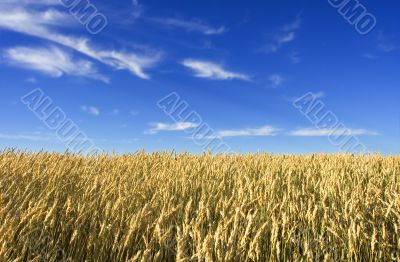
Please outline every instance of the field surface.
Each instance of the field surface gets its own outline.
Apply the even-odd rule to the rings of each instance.
[[[60,155],[43,153],[29,154],[10,150],[0,153],[0,261],[288,261],[336,261],[340,260],[363,261],[379,260],[390,261],[400,259],[400,157],[336,155],[291,156],[261,154],[234,156],[222,156],[163,153],[86,157],[69,154]]]

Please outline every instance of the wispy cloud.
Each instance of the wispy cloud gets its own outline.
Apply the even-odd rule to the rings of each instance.
[[[228,30],[223,26],[217,27],[213,27],[209,25],[203,21],[199,19],[185,20],[176,18],[162,17],[152,17],[147,19],[151,21],[155,22],[163,26],[179,28],[183,29],[189,32],[197,32],[201,33],[205,35],[215,35],[222,34]]]
[[[35,9],[28,6],[16,4],[14,5],[8,5],[0,2],[0,27],[4,28],[9,30],[36,36],[45,38],[47,35],[39,35],[42,33],[49,33],[50,30],[56,27],[69,27],[73,26],[73,21],[72,17],[68,13],[62,12],[53,8],[49,8],[43,11],[38,11]]]
[[[64,75],[68,75],[92,78],[108,83],[110,79],[98,73],[91,62],[84,60],[76,60],[71,57],[71,55],[56,47],[53,46],[48,48],[17,47],[4,50],[3,57],[8,64],[19,67],[39,71],[53,77],[60,77]]]
[[[363,57],[370,60],[374,60],[378,58],[376,55],[370,53],[367,53],[363,54]]]
[[[128,144],[134,144],[138,142],[139,141],[141,140],[138,138],[131,138],[129,139],[125,139],[115,140],[107,141],[113,143]]]
[[[21,134],[8,134],[0,133],[0,139],[7,140],[20,140],[35,141],[35,142],[39,141],[52,142],[57,141],[57,137],[55,135],[46,133],[41,133]]]
[[[110,113],[110,115],[114,116],[118,116],[120,114],[120,110],[118,109],[113,109]]]
[[[58,0],[2,0],[1,4],[5,5],[6,4],[11,4],[16,5],[14,4],[23,5],[39,5],[37,4],[44,5],[60,5],[60,1]]]
[[[219,64],[207,61],[201,60],[190,59],[186,59],[181,63],[186,67],[191,69],[195,72],[194,76],[201,78],[204,78],[220,80],[227,80],[238,79],[248,81],[251,79],[248,75],[240,73],[232,72],[225,69]]]
[[[382,32],[379,32],[378,37],[378,49],[383,52],[390,53],[388,52],[392,52],[398,49],[398,46],[394,43],[392,42],[391,38],[386,35]]]
[[[134,18],[136,19],[140,17],[142,15],[143,11],[143,7],[139,2],[139,0],[132,0],[133,11],[132,13]]]
[[[81,110],[84,112],[88,113],[94,116],[98,116],[100,115],[100,111],[97,107],[91,106],[87,106],[83,105],[85,106],[81,106]]]
[[[292,51],[288,56],[290,60],[293,64],[297,64],[301,62],[300,52],[296,51]]]
[[[270,126],[266,125],[268,126],[263,126],[259,128],[249,128],[233,130],[223,130],[217,131],[216,136],[217,137],[222,137],[220,138],[229,137],[250,137],[271,136],[276,136],[280,130],[280,129]]]
[[[135,110],[131,110],[130,112],[129,110],[129,114],[132,116],[137,116],[141,113],[140,112]]]
[[[302,128],[293,131],[289,133],[290,136],[309,137],[314,137],[335,136],[355,136],[366,135],[375,136],[380,134],[377,132],[364,129],[349,129],[345,128],[331,129],[324,129],[306,128]]]
[[[287,24],[283,26],[275,33],[274,34],[272,38],[272,41],[260,49],[262,52],[269,53],[274,53],[278,51],[285,45],[295,40],[296,36],[296,32],[301,26],[302,21],[301,14],[302,13],[300,13],[293,22]]]
[[[30,77],[26,79],[27,82],[32,84],[36,84],[37,83],[37,79],[33,77]]]
[[[301,12],[296,16],[295,20],[287,24],[286,24],[282,27],[282,31],[294,31],[299,30],[302,24],[302,20],[301,16],[302,14]]]
[[[273,87],[278,87],[286,81],[286,79],[282,76],[278,74],[274,74],[269,77],[269,81],[270,81]]]
[[[163,16],[165,17],[157,16],[150,16],[145,13],[145,7],[141,4],[139,0],[132,0],[133,12],[132,12],[134,20],[140,18],[146,21],[168,28],[180,29],[184,30],[188,32],[196,32],[205,35],[219,35],[224,33],[228,31],[227,27],[221,26],[210,26],[207,22],[197,18],[189,19],[185,19],[181,17],[171,17]]]
[[[73,25],[73,21],[70,15],[64,12],[61,12],[51,8],[43,11],[21,5],[17,7],[14,5],[0,4],[0,28],[48,40],[72,49],[82,54],[118,70],[128,70],[133,74],[143,79],[150,79],[149,75],[145,73],[145,69],[154,67],[162,57],[162,53],[158,51],[148,52],[143,52],[140,54],[134,52],[110,50],[94,47],[90,43],[89,39],[81,37],[77,37],[63,34],[58,32],[63,27]],[[39,5],[43,1],[37,1]]]
[[[166,123],[153,123],[150,125],[154,126],[145,132],[147,134],[156,134],[160,132],[167,131],[182,131],[195,128],[198,127],[198,124],[190,122],[179,122],[175,123],[170,123],[172,124]]]

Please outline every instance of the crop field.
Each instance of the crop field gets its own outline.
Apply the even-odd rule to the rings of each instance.
[[[258,154],[240,155],[196,155],[165,152],[147,154],[143,152],[120,156],[101,155],[88,157],[73,154],[27,153],[11,150],[0,152],[0,261],[316,261],[369,261],[374,260],[395,261],[400,259],[400,157],[340,155],[315,155],[303,156]]]

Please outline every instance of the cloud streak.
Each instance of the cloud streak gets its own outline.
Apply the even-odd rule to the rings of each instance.
[[[398,46],[391,41],[391,38],[390,38],[381,32],[379,32],[378,37],[378,49],[383,52],[387,53],[395,51],[398,49]]]
[[[290,136],[305,137],[316,137],[337,136],[359,136],[363,135],[376,136],[380,134],[377,132],[364,129],[349,129],[345,128],[331,129],[320,129],[306,128],[302,128],[293,131],[289,133]]]
[[[280,130],[280,129],[270,126],[266,125],[259,128],[249,128],[233,130],[223,130],[217,131],[216,136],[217,137],[223,138],[236,137],[255,137],[272,136],[276,136]]]
[[[198,127],[198,124],[190,122],[178,122],[176,123],[169,124],[167,123],[155,123],[151,124],[153,127],[145,132],[147,134],[156,134],[160,132],[171,131],[184,131],[190,129],[192,129]]]
[[[267,53],[267,54],[272,53],[278,52],[283,46],[295,40],[296,36],[296,31],[301,28],[302,21],[301,17],[301,13],[299,13],[293,22],[287,24],[281,27],[278,32],[275,33],[272,38],[273,38],[272,42],[261,48],[261,51]]]
[[[159,24],[163,26],[170,27],[178,28],[186,30],[188,32],[198,32],[205,35],[217,35],[225,33],[227,30],[226,28],[222,26],[218,27],[214,27],[210,26],[200,19],[186,20],[174,18],[162,17],[150,17],[152,18],[148,18],[148,20]]]
[[[206,22],[200,19],[196,18],[190,19],[190,20],[177,17],[146,16],[145,11],[144,5],[140,4],[139,0],[132,0],[132,4],[133,10],[132,14],[134,19],[138,19],[140,18],[145,21],[150,22],[154,24],[160,25],[165,28],[177,29],[181,29],[190,32],[194,32],[209,36],[212,35],[219,35],[224,33],[228,31],[227,27],[221,26],[216,27],[210,25]]]
[[[138,18],[142,15],[143,11],[143,8],[141,4],[140,4],[138,0],[132,0],[133,11],[132,12],[133,16],[136,20]]]
[[[100,115],[100,111],[97,107],[91,106],[87,106],[83,105],[85,106],[81,106],[81,110],[84,112],[85,112],[94,116],[98,116]]]
[[[41,134],[37,133],[31,134],[8,134],[0,133],[0,139],[7,140],[25,140],[37,142],[40,141],[50,142],[54,142],[57,141],[57,137],[55,135],[51,134]]]
[[[150,77],[144,70],[154,67],[159,62],[162,56],[162,52],[155,52],[139,54],[132,52],[128,52],[104,49],[93,47],[87,38],[66,35],[59,33],[56,29],[73,25],[71,17],[67,14],[53,9],[49,9],[45,11],[36,11],[35,9],[19,7],[17,8],[2,4],[0,4],[0,28],[44,39],[64,46],[72,49],[99,62],[109,66],[117,70],[127,70],[138,77],[144,79],[149,79]]]
[[[269,79],[273,87],[278,87],[286,81],[286,79],[282,76],[278,74],[274,74],[270,76]]]
[[[58,78],[64,75],[68,75],[84,77],[100,80],[109,84],[109,78],[99,74],[91,62],[84,60],[74,60],[69,54],[58,48],[53,46],[49,48],[16,47],[4,50],[3,57],[7,63],[14,66],[39,71],[52,77]]]
[[[21,6],[22,5],[51,5],[55,6],[56,5],[60,5],[60,0],[2,0],[1,4],[3,5],[8,4],[16,5],[17,4]]]
[[[236,79],[248,81],[251,79],[248,75],[240,73],[232,72],[225,69],[220,65],[209,61],[190,59],[185,59],[182,63],[185,67],[189,68],[194,71],[194,75],[195,77],[212,79],[217,80],[231,80]]]

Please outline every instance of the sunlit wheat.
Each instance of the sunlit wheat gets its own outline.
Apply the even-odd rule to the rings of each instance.
[[[130,155],[85,157],[72,154],[28,153],[9,150],[0,153],[0,261],[230,261],[266,261],[287,260],[328,261],[351,260],[355,261],[384,260],[400,260],[400,157],[338,155],[322,155],[300,156],[257,154],[235,156],[231,155],[200,155],[161,153],[146,154],[142,152]]]

